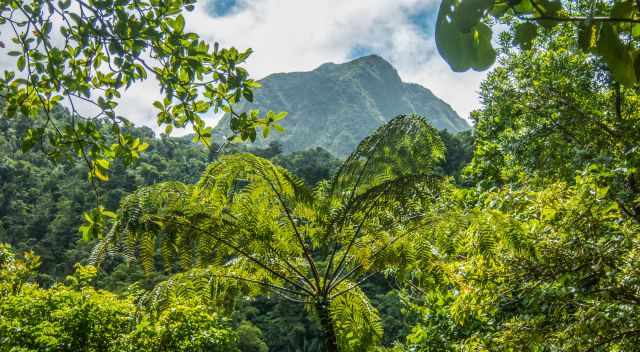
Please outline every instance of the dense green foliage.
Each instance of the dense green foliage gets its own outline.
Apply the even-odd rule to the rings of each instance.
[[[0,245],[0,351],[96,351],[238,351],[239,332],[232,331],[228,321],[209,312],[208,308],[187,302],[181,302],[154,319],[138,309],[131,298],[121,298],[110,292],[95,289],[88,286],[96,273],[95,267],[77,266],[74,274],[66,279],[67,284],[59,284],[44,290],[32,281],[39,263],[38,257],[27,252],[23,259],[17,258],[8,245]]]
[[[151,304],[162,308],[175,295],[196,295],[210,305],[225,303],[227,294],[264,295],[265,289],[295,303],[305,304],[315,311],[321,324],[324,344],[328,351],[361,351],[376,345],[381,339],[383,329],[378,313],[359,286],[369,278],[390,268],[400,271],[407,261],[401,250],[403,242],[421,226],[422,213],[437,194],[440,181],[434,170],[444,155],[444,146],[435,130],[419,116],[401,116],[393,119],[360,143],[329,182],[323,182],[312,191],[294,176],[264,159],[248,154],[226,156],[208,166],[197,184],[192,186],[176,182],[162,183],[140,189],[123,200],[113,226],[92,252],[92,259],[99,262],[110,252],[117,251],[128,257],[139,257],[146,271],[155,270],[155,254],[160,250],[167,271],[177,264],[182,270],[194,269],[178,275],[156,289]]]
[[[478,179],[487,184],[502,184],[516,182],[524,175],[530,175],[542,181],[556,179],[572,183],[577,175],[587,173],[596,178],[610,189],[610,196],[617,201],[625,212],[640,221],[637,198],[640,193],[640,176],[637,169],[640,164],[640,151],[637,147],[637,142],[640,137],[640,116],[637,109],[640,97],[635,89],[624,88],[612,81],[606,73],[598,69],[598,63],[585,55],[575,55],[561,48],[572,43],[562,33],[560,38],[550,44],[553,49],[545,52],[530,51],[505,59],[502,67],[496,69],[484,83],[482,89],[484,108],[476,112],[478,145],[472,168]]]
[[[413,342],[431,347],[424,350],[452,349],[515,350],[537,349],[544,350],[587,350],[591,345],[630,351],[638,341],[638,290],[640,286],[637,267],[640,242],[637,238],[640,228],[634,220],[624,216],[617,204],[607,199],[608,191],[589,178],[580,177],[574,187],[561,182],[538,187],[506,188],[480,193],[463,191],[455,194],[434,228],[434,232],[423,246],[437,249],[434,254],[426,255],[416,267],[422,275],[416,285],[425,285],[441,279],[457,289],[453,295],[448,290],[426,294],[424,311],[445,316],[443,320],[428,319],[414,331]],[[442,334],[452,330],[456,332],[436,343],[431,341],[431,333]],[[444,242],[443,235],[451,240]]]
[[[327,151],[319,147],[311,149],[283,155],[277,155],[273,160],[274,163],[283,167],[302,179],[308,186],[312,187],[316,185],[321,181],[329,179],[337,171],[341,164],[339,160],[334,157]]]
[[[43,260],[43,272],[53,279],[60,279],[71,272],[74,263],[86,259],[91,244],[79,243],[78,228],[82,222],[82,213],[96,207],[96,195],[91,184],[86,182],[87,167],[84,163],[72,161],[55,164],[39,153],[22,152],[20,146],[21,137],[29,127],[30,122],[21,120],[0,121],[0,241],[12,244],[18,253],[30,249],[35,251]],[[130,131],[133,135],[142,137],[150,142],[150,146],[132,166],[126,168],[119,162],[112,167],[120,176],[98,185],[97,191],[101,196],[103,205],[108,209],[116,208],[121,197],[141,186],[164,180],[174,180],[195,181],[194,170],[203,170],[209,159],[209,154],[202,148],[192,143],[189,138],[153,138],[153,134],[147,127]]]
[[[149,147],[130,166],[115,161],[112,169],[122,176],[98,185],[104,205],[116,212],[103,211],[108,228],[97,224],[88,215],[78,234],[82,214],[97,206],[91,184],[83,182],[87,164],[71,160],[56,164],[39,154],[21,152],[20,143],[31,123],[20,119],[0,120],[0,241],[14,245],[0,244],[0,351],[348,351],[634,351],[640,343],[640,115],[640,90],[621,78],[605,54],[576,51],[581,44],[573,23],[547,27],[523,47],[521,32],[502,34],[497,65],[481,86],[482,107],[472,114],[476,129],[462,133],[438,132],[418,116],[401,116],[389,121],[363,140],[344,161],[317,147],[283,155],[286,145],[274,142],[259,148],[234,143],[211,151],[184,138],[154,137],[148,129],[129,129],[128,134],[147,140]],[[610,5],[594,7],[593,25],[601,31],[592,38],[596,47],[609,18],[601,18]],[[447,9],[454,20],[483,28],[480,15],[473,24],[455,12],[470,5],[463,1]],[[469,65],[480,69],[486,58],[469,56]],[[490,50],[481,35],[472,42]],[[557,14],[563,22],[569,16],[563,8]],[[631,36],[627,50],[636,50]],[[109,139],[109,128],[100,131]]]
[[[562,28],[538,43],[545,51],[506,51],[500,67],[492,72],[482,86],[483,108],[474,114],[476,122],[476,149],[467,173],[478,187],[471,189],[456,189],[445,198],[433,232],[425,237],[425,254],[408,291],[416,297],[414,309],[428,317],[415,326],[407,341],[420,350],[543,350],[612,351],[635,350],[640,339],[638,304],[640,300],[640,278],[638,270],[640,235],[638,208],[640,204],[638,137],[640,122],[637,106],[638,90],[624,88],[615,82],[596,60],[584,54],[576,55],[565,49],[574,43],[569,31]]]
[[[47,284],[62,279],[73,271],[73,265],[77,262],[86,260],[92,245],[79,237],[78,228],[83,222],[82,214],[96,206],[96,197],[92,185],[85,182],[87,167],[83,162],[72,161],[55,164],[39,153],[21,152],[20,137],[28,129],[28,123],[20,120],[0,121],[0,242],[10,243],[18,253],[32,249],[42,260],[40,282]],[[208,163],[220,155],[247,152],[270,159],[275,163],[289,170],[311,187],[324,179],[328,179],[338,169],[340,162],[321,148],[282,155],[282,149],[276,142],[263,149],[249,148],[230,145],[217,155],[192,142],[190,137],[154,137],[153,132],[147,128],[135,128],[130,133],[148,141],[149,146],[139,159],[126,168],[120,163],[116,163],[113,168],[120,176],[99,184],[98,191],[106,209],[116,209],[122,197],[142,186],[169,180],[185,182],[195,182]],[[107,278],[100,275],[98,282],[102,288],[123,289],[130,283],[143,277],[140,270],[132,270],[126,266],[119,266]],[[442,167],[448,175],[457,175],[459,167],[451,163],[457,160],[466,160],[471,154],[465,141],[450,143],[458,138],[446,134],[445,141],[448,147],[447,160]]]

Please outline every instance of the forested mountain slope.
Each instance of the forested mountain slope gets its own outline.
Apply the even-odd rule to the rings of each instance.
[[[253,104],[241,106],[240,110],[257,108],[263,111],[288,111],[287,117],[279,122],[285,129],[283,133],[272,132],[266,140],[258,136],[258,145],[264,145],[270,141],[276,140],[281,141],[286,152],[322,147],[338,157],[344,157],[352,151],[356,144],[375,129],[392,118],[400,114],[416,113],[424,117],[435,127],[440,130],[445,129],[451,132],[459,132],[471,128],[449,105],[437,97],[429,90],[417,84],[403,82],[394,67],[380,56],[372,55],[341,64],[326,63],[311,72],[276,73],[261,80],[262,88],[257,90]],[[217,135],[229,135],[229,116],[224,116],[216,129]]]

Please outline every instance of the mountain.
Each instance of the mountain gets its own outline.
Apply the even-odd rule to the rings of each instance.
[[[271,110],[276,112],[287,111],[289,115],[280,122],[285,129],[282,133],[274,132],[265,140],[257,140],[258,145],[264,145],[274,140],[282,142],[284,151],[289,152],[307,149],[320,146],[339,157],[347,156],[360,141],[376,128],[395,116],[402,114],[416,113],[425,117],[437,128],[457,132],[471,128],[449,105],[437,97],[429,90],[417,84],[403,82],[392,65],[379,56],[372,55],[359,58],[343,64],[326,63],[312,71],[273,74],[261,80],[262,87],[256,91],[254,103],[241,106],[240,109],[252,109],[257,108],[262,111]],[[229,116],[224,116],[215,131],[217,135],[229,135]]]

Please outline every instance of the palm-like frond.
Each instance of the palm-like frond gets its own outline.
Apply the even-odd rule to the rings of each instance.
[[[190,200],[192,187],[178,182],[166,182],[142,188],[129,195],[122,200],[118,213],[117,219],[110,230],[94,249],[89,260],[95,263],[103,260],[105,256],[116,250],[130,260],[136,259],[139,255],[146,270],[150,271],[154,267],[153,258],[158,247],[158,243],[162,242],[162,251],[166,258],[182,258],[183,263],[190,263],[194,248],[194,243],[189,240],[191,234],[186,232],[179,236],[174,236],[178,231],[177,227],[158,221],[165,217],[184,217],[193,214],[199,210],[194,208]]]
[[[444,147],[435,130],[419,116],[398,116],[366,138],[345,162],[333,180],[321,183],[314,191],[307,190],[302,181],[267,160],[248,154],[224,156],[208,167],[198,183],[192,187],[176,183],[162,184],[141,189],[124,199],[114,226],[95,249],[92,257],[98,261],[115,248],[131,258],[139,256],[146,270],[154,269],[154,255],[160,251],[168,269],[175,263],[184,268],[201,268],[177,276],[150,293],[160,307],[171,300],[171,294],[186,294],[200,290],[210,292],[213,283],[226,289],[235,280],[242,293],[249,294],[248,286],[259,285],[291,300],[311,303],[319,309],[331,308],[333,320],[338,328],[360,326],[368,332],[357,339],[373,342],[379,340],[382,330],[377,313],[357,286],[388,265],[401,266],[409,258],[402,255],[403,240],[414,233],[416,228],[423,225],[423,215],[439,192],[441,180],[433,173],[436,163],[444,156]]]
[[[364,292],[357,286],[349,290],[355,283],[346,282],[337,288],[343,290],[348,290],[348,292],[331,301],[330,310],[332,319],[336,324],[336,332],[339,346],[343,352],[352,351],[366,351],[370,348],[377,345],[382,339],[384,330],[378,310],[372,305]]]
[[[378,129],[372,134],[361,142],[340,168],[333,180],[329,192],[328,201],[344,208],[343,212],[334,220],[339,223],[348,219],[350,214],[358,207],[363,208],[358,198],[365,194],[370,190],[384,183],[422,175],[432,175],[436,163],[444,158],[445,147],[438,136],[437,131],[422,118],[416,115],[400,115]]]
[[[201,268],[194,268],[175,275],[155,286],[152,290],[145,292],[138,297],[137,304],[145,310],[154,314],[159,314],[173,304],[180,302],[195,302],[204,306],[215,307],[216,311],[221,309],[230,314],[236,305],[237,299],[272,294],[274,291],[282,297],[297,302],[296,292],[289,293],[280,289],[284,284],[282,280],[259,268],[242,258],[238,258],[221,265],[212,265]]]
[[[421,215],[432,199],[437,196],[440,178],[434,174],[434,167],[444,156],[444,146],[437,133],[423,118],[415,115],[407,116],[402,115],[395,118],[366,138],[348,158],[335,176],[323,202],[331,204],[323,208],[331,210],[326,227],[326,236],[331,247],[329,256],[327,273],[334,278],[328,287],[335,286],[339,281],[350,277],[339,277],[344,272],[349,254],[355,247],[365,247],[382,239],[389,229],[394,227],[401,228],[409,224],[420,221]],[[354,274],[367,263],[359,263],[347,273]],[[393,236],[386,236],[382,242],[393,243],[400,238]]]

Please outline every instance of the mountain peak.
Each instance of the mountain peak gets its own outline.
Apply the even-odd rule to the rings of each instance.
[[[329,63],[325,63],[312,72],[320,72],[324,74],[334,75],[336,74],[342,77],[348,77],[355,76],[360,78],[364,78],[367,76],[374,76],[378,79],[387,81],[387,84],[392,82],[398,85],[401,81],[400,77],[396,69],[390,63],[380,56],[373,54],[371,55],[363,56],[341,64]]]
[[[377,55],[367,55],[342,64],[326,63],[311,71],[273,74],[261,80],[262,88],[256,91],[254,103],[240,106],[239,110],[254,109],[278,111],[288,111],[288,116],[281,122],[286,131],[282,133],[273,133],[265,140],[258,140],[257,145],[264,145],[273,140],[280,140],[286,152],[301,150],[320,146],[339,157],[347,156],[360,141],[378,127],[397,115],[415,113],[423,116],[437,128],[456,132],[468,129],[469,125],[447,104],[435,96],[427,89],[421,86],[402,82],[397,71],[388,61]],[[216,128],[216,134],[229,134],[229,116],[225,116]]]
[[[371,54],[369,55],[363,56],[356,58],[351,61],[347,62],[347,64],[361,64],[361,63],[365,64],[384,65],[390,67],[390,68],[395,70],[391,64],[386,60],[380,56],[376,54]]]

